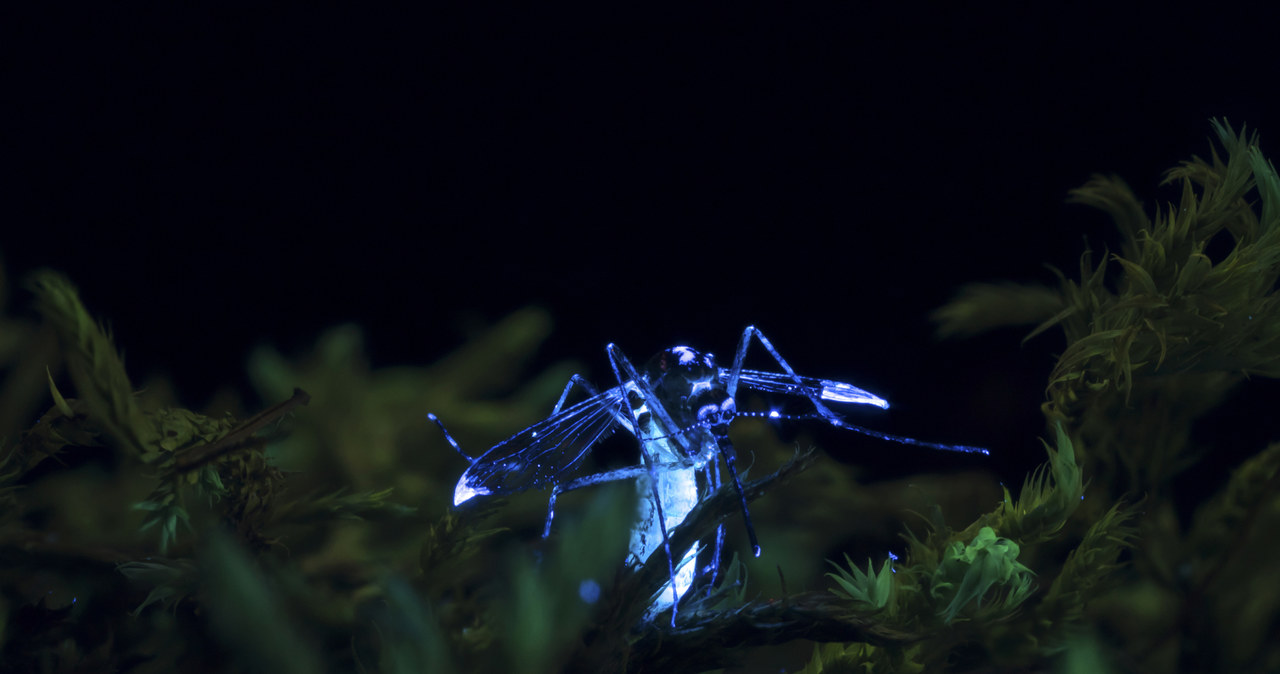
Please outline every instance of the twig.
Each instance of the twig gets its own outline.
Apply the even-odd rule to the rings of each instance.
[[[287,413],[297,406],[307,404],[311,397],[300,388],[295,388],[292,397],[265,410],[247,420],[213,443],[191,449],[175,458],[173,469],[176,473],[188,472],[247,445],[253,440],[253,435],[264,426]]]
[[[5,558],[4,564],[12,567],[17,563],[7,558],[11,550],[29,560],[34,559],[43,560],[40,564],[47,565],[50,559],[64,559],[72,561],[86,561],[114,565],[139,558],[143,553],[135,551],[123,551],[100,545],[82,544],[78,541],[63,539],[51,533],[28,530],[12,527],[0,528],[0,558]]]
[[[675,632],[652,628],[634,644],[629,655],[629,669],[633,671],[699,671],[722,668],[739,663],[743,657],[742,648],[781,644],[801,638],[821,642],[862,642],[880,645],[909,643],[923,639],[926,635],[898,631],[878,625],[874,620],[850,616],[849,604],[833,594],[821,592],[805,592],[780,600],[752,602],[729,611],[684,613]]]

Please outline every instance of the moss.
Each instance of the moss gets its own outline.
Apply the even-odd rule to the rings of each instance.
[[[1184,529],[1175,514],[1170,478],[1195,464],[1191,427],[1248,378],[1280,375],[1280,317],[1272,294],[1280,271],[1280,181],[1253,138],[1214,121],[1219,150],[1170,170],[1166,182],[1180,188],[1177,202],[1148,213],[1119,178],[1097,176],[1070,197],[1108,212],[1117,226],[1116,253],[1082,254],[1079,269],[1051,286],[1006,283],[969,285],[936,314],[941,334],[964,337],[1005,325],[1031,326],[1031,340],[1057,330],[1066,340],[1045,390],[1046,462],[1014,494],[981,477],[956,477],[944,486],[921,488],[924,527],[902,530],[905,484],[860,485],[850,470],[779,441],[764,423],[742,418],[734,437],[765,475],[744,485],[763,539],[788,542],[775,558],[726,563],[719,587],[695,586],[676,617],[642,618],[667,576],[666,565],[622,566],[634,490],[626,484],[565,495],[554,535],[540,541],[546,494],[516,495],[450,511],[452,485],[465,465],[423,416],[437,411],[467,448],[487,447],[542,417],[576,366],[563,362],[529,378],[518,373],[552,325],[540,309],[521,310],[432,367],[372,369],[356,326],[333,327],[305,355],[287,356],[262,347],[249,360],[251,378],[270,407],[241,420],[222,410],[192,410],[163,397],[163,384],[138,395],[108,332],[89,314],[68,278],[42,271],[29,282],[44,327],[4,318],[7,390],[26,392],[14,409],[48,408],[35,424],[0,446],[0,625],[5,668],[36,671],[701,671],[734,665],[780,667],[760,654],[803,639],[818,642],[804,672],[1022,671],[1048,669],[1267,671],[1280,663],[1280,652],[1267,631],[1280,614],[1280,583],[1273,576],[1280,446],[1258,447]],[[904,532],[905,548],[896,559],[849,559],[823,567],[823,558],[870,523]],[[741,506],[727,488],[704,500],[671,535],[674,549],[708,537]],[[980,513],[971,485],[980,482],[996,506]]]
[[[1280,650],[1260,636],[1258,625],[1272,624],[1280,612],[1280,585],[1267,570],[1279,551],[1264,531],[1277,501],[1274,448],[1262,447],[1238,468],[1222,493],[1197,506],[1193,527],[1185,532],[1176,518],[1172,478],[1212,454],[1214,441],[1226,446],[1233,438],[1216,438],[1194,452],[1190,434],[1195,423],[1249,378],[1280,376],[1280,317],[1275,290],[1280,273],[1280,179],[1259,148],[1258,137],[1214,120],[1212,127],[1217,143],[1206,160],[1195,156],[1167,173],[1164,184],[1179,187],[1179,199],[1147,215],[1134,193],[1117,177],[1097,176],[1071,194],[1071,200],[1109,213],[1121,238],[1117,253],[1096,257],[1086,250],[1074,278],[1059,272],[1058,288],[980,284],[962,288],[952,303],[935,314],[943,334],[966,335],[1005,325],[1039,323],[1027,339],[1057,328],[1066,341],[1046,388],[1045,418],[1060,423],[1077,442],[1080,469],[1090,480],[1074,529],[1088,528],[1035,609],[1036,618],[1050,630],[1079,633],[1090,623],[1114,638],[1093,642],[1109,659],[1143,671],[1188,670],[1268,670],[1280,663]],[[1119,569],[1117,561],[1132,547],[1134,565]],[[1037,636],[1038,646],[1060,648]],[[1141,499],[1141,509],[1123,505]],[[1131,547],[1139,531],[1142,545]]]

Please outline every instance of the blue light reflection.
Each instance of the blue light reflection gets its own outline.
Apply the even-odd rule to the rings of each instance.
[[[600,599],[601,589],[598,583],[592,579],[586,579],[580,582],[579,591],[579,596],[585,603],[592,604],[596,603]]]

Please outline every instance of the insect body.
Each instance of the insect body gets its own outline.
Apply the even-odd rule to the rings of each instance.
[[[889,406],[885,399],[847,383],[799,376],[758,329],[748,326],[741,336],[731,367],[720,367],[713,355],[680,345],[658,353],[639,371],[613,343],[606,348],[618,386],[600,392],[576,374],[569,382],[550,416],[503,441],[470,462],[454,489],[455,507],[479,496],[512,493],[534,488],[552,489],[543,536],[549,534],[558,493],[608,481],[637,480],[642,496],[629,550],[629,558],[640,563],[648,562],[662,545],[671,580],[655,599],[650,616],[679,600],[695,578],[699,545],[672,556],[667,533],[680,523],[700,500],[720,486],[719,462],[723,460],[741,500],[744,519],[754,554],[760,553],[736,467],[736,456],[727,432],[732,421],[738,416],[766,416],[778,419],[813,419],[882,439],[952,451],[988,453],[977,447],[931,443],[883,433],[852,424],[826,406],[830,403]],[[637,437],[641,450],[641,465],[576,478],[575,470],[595,444],[620,428]],[[776,412],[738,412],[735,397],[740,386],[766,394],[808,398],[814,411],[804,415],[782,415]],[[772,372],[743,369],[743,360],[753,339],[759,342],[783,371]],[[589,398],[565,408],[565,403],[575,386],[587,390]],[[710,571],[715,574],[723,538],[723,530],[718,531]],[[446,439],[458,448],[446,430]]]

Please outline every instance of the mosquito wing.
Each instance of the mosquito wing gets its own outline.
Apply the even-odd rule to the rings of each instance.
[[[840,403],[873,405],[886,410],[890,404],[879,396],[847,383],[808,377],[793,377],[789,374],[748,370],[743,369],[740,374],[739,384],[760,392],[811,397],[815,397],[823,401]],[[719,380],[726,384],[730,376],[730,369],[720,369]]]
[[[527,428],[493,447],[476,459],[460,478],[455,489],[454,504],[459,505],[477,495],[510,493],[553,485],[582,461],[592,446],[621,426],[631,427],[626,422],[625,398],[619,387],[597,394]]]

